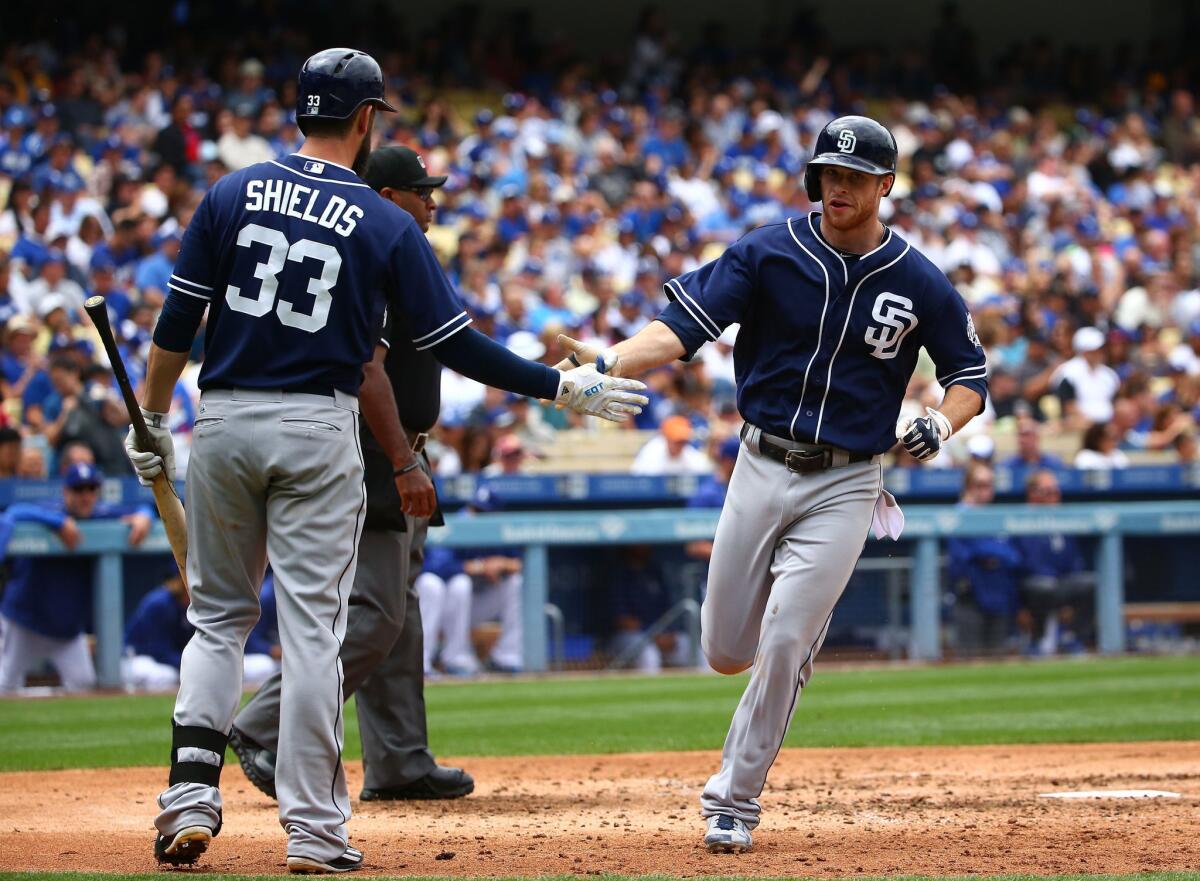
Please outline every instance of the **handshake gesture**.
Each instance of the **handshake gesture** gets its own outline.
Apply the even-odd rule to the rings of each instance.
[[[639,393],[647,388],[642,382],[613,375],[620,359],[610,350],[595,350],[561,334],[558,341],[567,349],[570,362],[577,365],[572,369],[561,371],[561,381],[555,403],[558,408],[568,407],[580,413],[597,416],[615,422],[625,421],[631,416],[639,414],[649,401],[647,397]],[[586,361],[579,356],[586,356]]]

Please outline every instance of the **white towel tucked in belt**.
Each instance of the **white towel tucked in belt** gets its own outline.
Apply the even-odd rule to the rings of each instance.
[[[899,538],[904,528],[905,522],[905,516],[896,499],[889,491],[882,490],[878,497],[873,511],[872,522],[872,530],[876,539],[881,539],[886,536],[894,540]]]

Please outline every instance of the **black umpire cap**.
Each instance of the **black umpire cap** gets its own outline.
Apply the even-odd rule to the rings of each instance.
[[[383,146],[371,152],[363,178],[374,190],[379,191],[385,187],[396,189],[438,188],[445,184],[448,176],[442,175],[432,176],[428,174],[423,158],[412,149],[401,146]]]

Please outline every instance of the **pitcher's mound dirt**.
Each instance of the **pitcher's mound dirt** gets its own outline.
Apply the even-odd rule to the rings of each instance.
[[[484,876],[609,873],[690,876],[710,874],[830,877],[863,874],[1121,873],[1194,869],[1200,864],[1200,742],[990,747],[784,750],[762,798],[764,817],[750,854],[714,856],[703,851],[697,796],[719,758],[714,752],[462,760],[478,781],[475,795],[455,802],[356,803],[350,837],[366,854],[366,872],[378,874]],[[154,871],[151,843],[155,795],[165,781],[165,769],[139,769],[0,774],[0,870]],[[284,841],[273,803],[253,790],[234,764],[225,770],[225,829],[198,866],[203,870],[234,873],[285,872]],[[1179,799],[1080,801],[1037,798],[1046,791],[1154,788],[1179,792]],[[352,795],[361,787],[361,766],[349,767]]]

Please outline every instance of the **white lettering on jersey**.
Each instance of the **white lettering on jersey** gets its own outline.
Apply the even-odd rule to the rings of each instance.
[[[258,211],[262,210],[263,202],[263,193],[262,195],[263,184],[263,180],[252,180],[247,183],[246,191],[247,199],[245,206],[245,211]]]
[[[324,196],[320,189],[279,179],[255,179],[247,182],[244,210],[248,212],[271,212],[316,224],[336,232],[343,237],[349,236],[354,230],[358,220],[364,216],[363,209],[350,204],[341,196],[331,195],[322,207],[319,203]]]
[[[837,142],[837,146],[840,152],[847,153],[853,153],[856,146],[856,137],[853,131],[845,129],[840,132]]]
[[[968,312],[966,320],[966,325],[968,340],[973,343],[976,348],[983,348],[975,328],[972,316]]]
[[[913,303],[910,299],[888,292],[883,292],[878,295],[872,309],[872,317],[883,326],[868,325],[864,338],[865,342],[872,348],[871,354],[875,357],[884,360],[895,358],[904,339],[918,324],[917,316],[912,312]]]

